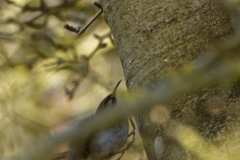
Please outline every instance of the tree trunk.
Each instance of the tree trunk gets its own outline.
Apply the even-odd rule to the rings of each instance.
[[[185,64],[196,59],[203,54],[205,54],[212,49],[214,44],[232,35],[233,31],[228,14],[224,12],[220,0],[198,0],[190,1],[182,0],[176,1],[170,0],[166,1],[146,0],[139,1],[135,0],[126,1],[104,0],[99,1],[103,7],[106,21],[112,32],[121,61],[125,76],[127,88],[131,91],[147,86],[153,86],[160,82],[172,71],[180,68]],[[194,127],[204,138],[211,139],[213,134],[211,133],[217,131],[208,125],[202,125],[206,123],[210,125],[210,120],[213,125],[220,121],[222,125],[225,121],[226,117],[222,115],[214,115],[207,110],[213,101],[221,92],[218,87],[212,87],[191,95],[187,95],[180,99],[175,100],[170,104],[166,104],[173,118],[181,122]],[[170,138],[158,127],[153,124],[149,117],[148,113],[145,112],[135,116],[141,136],[142,136],[146,153],[149,160],[156,159],[154,148],[154,140],[158,135],[163,136],[163,140],[165,148],[162,159],[191,159],[199,157],[185,149],[174,140]],[[206,130],[210,131],[211,135],[205,136]]]

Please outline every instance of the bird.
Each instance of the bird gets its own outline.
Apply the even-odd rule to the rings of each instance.
[[[129,125],[128,122],[128,117],[125,117],[120,120],[120,122],[110,127],[102,129],[102,130],[96,132],[89,136],[89,137],[85,142],[77,143],[73,143],[71,151],[69,153],[68,160],[108,160],[116,154],[122,152],[119,150],[123,147],[127,140],[128,136]],[[116,95],[117,89],[120,83],[121,83],[121,79],[116,85],[112,93],[102,100],[97,109],[94,116],[95,116],[109,109],[113,108],[117,106],[118,102]],[[122,155],[118,158],[120,159]]]

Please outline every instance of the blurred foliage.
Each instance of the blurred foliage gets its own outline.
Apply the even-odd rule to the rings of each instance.
[[[93,1],[61,0],[52,1],[42,0],[2,0],[0,3],[0,73],[0,133],[1,137],[0,148],[0,156],[8,157],[18,151],[21,147],[35,139],[42,133],[54,134],[61,130],[61,124],[75,116],[82,114],[96,107],[100,102],[112,89],[116,82],[124,77],[120,62],[118,57],[108,28],[104,21],[102,16],[94,22],[86,32],[80,36],[65,29],[63,26],[66,23],[76,26],[84,26],[88,20],[92,18],[99,9],[93,5]],[[55,152],[67,151],[66,145],[62,145],[65,147],[59,147]],[[125,88],[121,85],[120,92]],[[140,141],[136,141],[137,146],[139,146]],[[138,151],[143,149],[137,147]],[[98,33],[93,35],[93,32]]]
[[[81,36],[64,29],[63,25],[67,23],[76,27],[84,25],[99,10],[96,6],[92,5],[93,1],[61,0],[50,1],[38,0],[2,0],[0,3],[0,75],[0,135],[1,139],[0,146],[0,160],[3,157],[9,157],[34,140],[44,133],[47,135],[53,135],[64,130],[68,127],[66,122],[74,117],[80,117],[86,112],[96,107],[99,103],[112,89],[116,82],[124,77],[119,59],[116,52],[111,36],[102,16]],[[169,135],[173,137],[184,147],[200,157],[204,159],[211,159],[211,156],[226,148],[225,146],[236,146],[235,149],[238,150],[238,143],[230,134],[239,134],[239,122],[235,125],[226,117],[228,129],[225,139],[220,137],[221,133],[215,139],[216,146],[209,143],[196,131],[187,126],[180,124],[172,130]],[[182,121],[178,119],[184,118],[178,110],[168,111],[167,107],[159,106],[150,111],[150,117],[153,122],[166,125],[170,119]],[[203,107],[201,113],[208,113],[212,117],[216,117],[230,111],[235,113],[239,112],[238,108],[234,110],[235,104],[229,107],[221,109],[221,101],[215,99],[208,101],[208,106]],[[122,159],[146,159],[141,144],[140,137],[136,137],[135,145],[129,149]],[[187,75],[195,70],[198,66],[193,62],[183,67],[184,74]],[[232,48],[239,50],[238,44],[231,48],[232,45],[237,43],[230,42],[230,46],[219,47],[218,53],[230,52]],[[230,99],[235,97],[238,104],[239,88],[234,86],[236,91],[229,92]],[[68,150],[66,143],[55,149],[55,153]],[[204,120],[201,124],[205,125],[209,122],[207,114],[203,115]],[[236,157],[237,151],[229,149],[230,157]],[[177,79],[180,74],[173,71],[169,75]],[[236,7],[234,1],[229,1],[229,9]],[[124,95],[123,86],[124,85],[120,85],[120,94]],[[215,121],[213,124],[209,123],[209,128],[214,127]],[[220,143],[223,147],[216,148]],[[224,90],[228,93],[228,87]],[[197,126],[201,132],[201,126]],[[215,119],[213,120],[219,121],[222,119]],[[219,143],[219,139],[224,140]],[[234,117],[239,118],[238,114]],[[190,82],[194,83],[194,79]],[[209,154],[204,154],[209,151]]]

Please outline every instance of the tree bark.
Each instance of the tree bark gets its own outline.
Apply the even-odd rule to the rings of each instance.
[[[121,61],[124,72],[127,87],[131,92],[146,86],[154,86],[168,76],[171,71],[176,71],[185,64],[196,59],[211,50],[215,44],[227,38],[233,34],[233,29],[231,25],[229,16],[224,10],[219,0],[200,0],[190,1],[182,0],[176,1],[170,0],[166,1],[144,0],[139,1],[135,0],[128,1],[126,0],[119,1],[111,0],[100,0],[104,10],[105,19],[111,30]],[[211,104],[213,99],[219,98],[219,93],[222,93],[218,87],[213,87],[202,90],[196,94],[186,95],[180,99],[173,100],[172,104],[166,104],[173,118],[185,124],[193,126],[201,135],[205,135],[206,130],[210,130],[210,132],[216,132],[208,125],[202,125],[211,121],[215,125],[219,120],[223,124],[225,121],[225,115],[214,115],[207,110]],[[194,159],[198,157],[185,149],[173,139],[169,138],[165,132],[151,121],[149,117],[149,113],[144,112],[135,116],[140,133],[143,139],[145,151],[149,160],[156,159],[154,148],[154,140],[158,135],[163,136],[163,140],[165,148],[162,159]],[[208,135],[204,137],[209,139],[213,136]]]

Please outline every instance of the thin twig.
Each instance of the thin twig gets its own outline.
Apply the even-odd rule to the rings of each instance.
[[[64,24],[64,28],[72,32],[74,32],[78,34],[78,35],[83,34],[92,23],[102,14],[103,10],[102,6],[98,3],[96,2],[94,2],[94,5],[98,7],[99,9],[100,7],[100,11],[98,11],[98,13],[87,23],[84,27],[80,27],[76,28],[67,24]]]
[[[71,100],[72,100],[74,96],[76,90],[81,83],[84,77],[88,76],[89,78],[93,79],[97,76],[93,76],[93,70],[91,69],[89,65],[89,61],[97,52],[99,50],[106,47],[107,46],[105,42],[104,44],[103,41],[111,35],[111,32],[109,32],[101,36],[94,34],[94,37],[98,40],[98,44],[95,48],[89,55],[90,56],[83,55],[82,54],[80,58],[76,58],[77,61],[81,60],[81,63],[84,63],[83,66],[87,67],[87,72],[85,73],[81,73],[77,79],[73,80],[73,88],[71,89],[65,88],[65,92],[68,96],[70,101]],[[102,85],[103,83],[98,82]],[[90,73],[91,71],[92,73]],[[106,85],[105,86],[106,88]]]
[[[98,7],[99,9],[100,7],[100,11],[86,24],[82,29],[81,27],[78,33],[78,35],[79,35],[85,32],[88,27],[101,15],[103,11],[102,7],[99,3],[95,2],[94,1],[94,5]]]
[[[129,120],[133,128],[133,129],[128,135],[129,138],[132,134],[132,139],[127,145],[125,148],[117,152],[116,154],[120,154],[121,152],[121,154],[118,158],[117,160],[120,160],[123,155],[124,155],[125,151],[129,149],[133,144],[135,140],[135,130],[136,128],[134,123],[132,119],[130,117]]]

